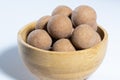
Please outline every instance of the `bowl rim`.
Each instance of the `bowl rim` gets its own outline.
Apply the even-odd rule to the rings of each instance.
[[[36,21],[32,21],[34,22],[31,22],[26,25],[19,30],[17,36],[18,46],[19,44],[19,42],[23,44],[24,46],[35,50],[38,51],[51,54],[74,54],[76,51],[76,53],[88,51],[92,49],[93,49],[101,44],[103,44],[105,40],[106,41],[108,38],[108,33],[107,32],[102,26],[98,25],[99,28],[103,31],[104,35],[103,39],[101,40],[102,41],[97,44],[89,48],[81,50],[71,51],[64,52],[52,51],[40,49],[33,46],[29,44],[25,41],[23,39],[21,35],[22,32],[26,29],[28,29],[26,28],[33,24],[36,24]]]

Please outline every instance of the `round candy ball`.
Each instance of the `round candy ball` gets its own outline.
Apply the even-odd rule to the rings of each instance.
[[[97,16],[95,10],[89,6],[85,5],[80,5],[82,6],[79,6],[76,8],[75,9],[72,13],[71,19],[72,19],[73,24],[77,27],[79,25],[83,24],[87,24],[91,26],[94,30],[97,30],[97,25],[96,20]]]
[[[98,33],[92,29],[89,25],[85,24],[81,24],[83,25],[79,25],[78,28],[77,26],[73,32],[71,39],[72,39],[72,42],[77,49],[84,49],[89,48],[97,44],[101,41],[101,39]]]
[[[53,51],[57,51],[61,52],[65,51],[63,52],[68,51],[75,51],[75,49],[71,42],[67,39],[60,39],[56,41],[53,45]]]
[[[48,33],[44,30],[38,29],[36,30],[32,30],[34,31],[30,32],[27,38],[27,43],[33,46],[38,48],[47,50],[50,49],[52,42],[52,40]]]
[[[46,28],[48,21],[51,17],[52,16],[47,15],[42,17],[37,21],[35,28],[36,29],[46,29]]]
[[[69,37],[72,33],[72,31],[73,29],[71,20],[66,16],[62,15],[54,15],[56,16],[52,16],[48,22],[47,27],[48,32],[49,32],[52,37],[57,39]]]
[[[59,14],[67,16],[70,16],[72,12],[72,9],[66,6],[62,5],[61,5],[57,7],[53,10],[52,15],[56,15]]]

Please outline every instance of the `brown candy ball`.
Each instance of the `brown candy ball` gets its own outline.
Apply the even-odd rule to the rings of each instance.
[[[27,43],[33,46],[38,48],[47,50],[50,49],[51,43],[52,45],[52,40],[48,33],[44,30],[38,29],[36,30],[35,30],[29,33],[28,37],[27,38]]]
[[[51,36],[57,39],[69,37],[72,33],[72,29],[73,29],[71,20],[66,16],[62,15],[54,15],[56,16],[52,16],[48,22],[47,27],[47,29]]]
[[[78,28],[77,26],[73,32],[72,36],[71,40],[72,38],[72,42],[76,48],[80,49],[84,49],[89,48],[97,44],[101,41],[101,39],[98,33],[92,29],[89,25],[85,24],[81,24],[83,25],[79,25]]]
[[[61,15],[70,16],[72,12],[72,9],[66,6],[62,5],[57,7],[53,10],[52,15],[60,14]]]
[[[52,16],[46,15],[48,16],[44,16],[39,19],[36,24],[35,29],[42,29],[46,28],[48,21],[51,17]]]
[[[95,10],[89,6],[85,5],[80,5],[82,6],[79,6],[76,8],[75,9],[72,13],[72,14],[71,18],[74,25],[77,26],[83,24],[87,24],[91,26],[96,32],[97,28],[97,25],[96,20],[97,16]]]
[[[53,51],[61,51],[59,52],[68,51],[75,51],[75,48],[74,47],[68,39],[60,39],[56,41],[53,45]]]

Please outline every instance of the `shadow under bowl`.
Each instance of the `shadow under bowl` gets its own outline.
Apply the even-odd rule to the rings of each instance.
[[[104,29],[100,26],[98,26],[98,30],[97,31],[100,35],[102,39],[102,41],[98,44],[90,48],[83,50],[74,51],[68,52],[62,52],[50,51],[39,49],[30,45],[27,43],[26,42],[27,35],[33,30],[36,24],[36,22],[32,22],[21,29],[18,33],[18,44],[21,56],[28,69],[41,80],[83,80],[87,78],[98,68],[102,61],[105,55],[105,53],[107,45],[108,39],[108,35],[105,29]]]

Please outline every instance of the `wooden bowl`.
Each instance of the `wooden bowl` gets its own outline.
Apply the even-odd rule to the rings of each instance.
[[[21,56],[28,69],[41,80],[83,80],[89,77],[98,67],[101,63],[105,55],[105,53],[107,45],[108,39],[108,35],[106,31],[106,30],[99,26],[97,31],[100,35],[102,39],[102,41],[98,44],[88,49],[75,51],[67,52],[62,52],[50,51],[39,49],[30,45],[27,43],[26,42],[26,38],[30,31],[32,31],[34,29],[36,22],[32,22],[21,29],[18,34],[18,44]]]

